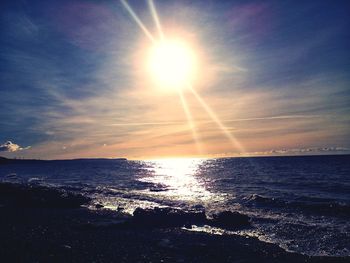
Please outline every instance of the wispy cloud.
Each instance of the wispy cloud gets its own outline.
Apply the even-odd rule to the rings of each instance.
[[[21,8],[22,4],[1,14],[0,58],[3,62],[0,73],[3,84],[0,90],[0,141],[11,140],[33,146],[30,150],[21,152],[23,156],[43,158],[63,158],[124,155],[135,157],[151,155],[197,155],[180,101],[176,95],[154,87],[148,80],[144,67],[145,54],[150,43],[135,24],[130,23],[130,18],[118,1],[114,4],[99,2],[92,3],[64,1],[54,1],[49,5],[32,5]],[[207,5],[194,1],[190,6],[180,1],[171,3],[159,1],[157,8],[165,34],[179,33],[193,43],[201,63],[199,79],[193,86],[227,127],[240,141],[248,152],[258,152],[272,154],[272,149],[295,149],[301,146],[315,152],[330,144],[350,148],[349,133],[350,109],[349,76],[344,66],[347,49],[343,47],[344,19],[337,19],[331,9],[324,13],[310,13],[304,5],[299,5],[300,13],[290,12],[291,3],[248,4],[232,1],[226,4],[220,1]],[[234,152],[225,138],[194,99],[184,91],[203,148],[208,155],[223,152]],[[153,34],[150,14],[135,0],[135,11]],[[26,148],[6,141],[1,147],[18,151]],[[336,18],[327,22],[327,27],[320,26],[322,16]],[[306,4],[321,8],[317,2]],[[305,150],[294,150],[295,155]],[[283,150],[275,150],[281,154]]]
[[[267,120],[274,120],[295,119],[304,119],[319,118],[323,118],[326,116],[318,115],[284,115],[280,116],[271,116],[252,118],[242,118],[226,120],[222,120],[222,122],[226,123],[237,122],[260,121]],[[158,122],[133,122],[117,123],[113,123],[109,125],[111,126],[157,126],[178,125],[184,125],[186,124],[186,120],[182,120],[180,121],[174,121],[170,122],[166,121]],[[193,120],[197,125],[202,124],[215,123],[213,120],[209,119],[207,120],[195,119]],[[80,119],[81,124],[83,121],[84,123],[84,119]]]

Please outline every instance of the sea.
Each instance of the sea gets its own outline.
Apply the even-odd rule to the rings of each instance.
[[[205,159],[185,158],[150,160],[102,159],[57,160],[53,161],[21,161],[0,165],[0,181],[33,185],[42,185],[82,194],[93,199],[89,209],[96,209],[96,204],[102,204],[105,209],[116,210],[131,214],[137,208],[169,207],[186,210],[205,209],[207,216],[223,211],[237,211],[250,217],[253,227],[234,231],[206,226],[194,226],[188,231],[203,231],[215,235],[227,235],[231,234],[256,237],[262,241],[276,244],[286,250],[313,256],[350,256],[350,155],[334,155],[328,156],[257,157]]]

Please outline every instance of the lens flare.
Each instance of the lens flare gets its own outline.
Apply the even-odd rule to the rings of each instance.
[[[195,125],[193,119],[191,112],[186,101],[182,90],[180,88],[179,90],[179,95],[187,120],[190,130],[191,130],[193,139],[196,145],[197,151],[200,155],[201,153],[202,155],[203,151]]]
[[[234,147],[241,152],[245,152],[244,148],[235,137],[231,134],[227,128],[217,116],[214,112],[202,98],[195,90],[190,84],[187,84],[187,87],[192,93],[204,109],[211,118],[217,125],[220,129],[231,142]]]
[[[151,33],[149,31],[139,18],[135,13],[128,3],[124,0],[121,0],[121,2],[125,8],[129,13],[134,20],[145,34],[152,42],[155,42],[155,40]]]

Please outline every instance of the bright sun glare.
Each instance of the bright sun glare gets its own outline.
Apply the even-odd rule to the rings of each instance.
[[[196,79],[197,71],[199,72],[200,64],[204,64],[203,61],[197,61],[198,58],[191,47],[188,42],[176,40],[172,40],[168,38],[164,39],[164,34],[153,1],[149,0],[148,3],[161,40],[157,41],[156,39],[142,22],[129,5],[126,0],[121,0],[121,2],[126,9],[145,35],[153,44],[145,61],[149,72],[160,86],[166,90],[175,90],[179,91],[179,96],[188,121],[189,126],[192,132],[194,142],[195,141],[200,152],[200,146],[195,126],[193,123],[192,115],[186,101],[182,91],[186,87],[188,91],[190,91],[209,116],[236,148],[241,152],[245,152],[243,147],[222,122],[215,113],[193,87],[194,81]]]
[[[194,76],[195,70],[195,57],[193,52],[190,48],[186,43],[179,41],[175,41],[163,40],[152,47],[149,54],[148,62],[148,66],[151,73],[154,78],[162,87],[169,88],[181,88],[185,86],[187,82],[190,82]]]

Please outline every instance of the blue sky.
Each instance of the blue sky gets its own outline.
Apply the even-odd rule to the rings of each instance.
[[[40,158],[109,157],[149,158],[163,156],[210,156],[280,154],[329,153],[348,152],[350,147],[350,67],[349,62],[350,30],[349,1],[154,1],[165,36],[178,36],[192,44],[201,61],[199,79],[194,87],[230,132],[240,142],[241,148],[232,146],[190,93],[185,94],[202,146],[202,152],[197,151],[178,95],[155,90],[144,71],[144,53],[151,44],[119,1],[3,1],[0,10],[0,75],[1,79],[0,94],[0,155]],[[158,35],[146,0],[145,1],[127,1],[152,34]],[[8,147],[8,140],[19,147]]]

